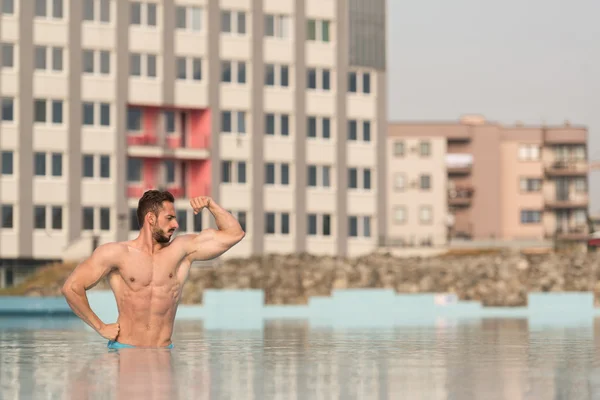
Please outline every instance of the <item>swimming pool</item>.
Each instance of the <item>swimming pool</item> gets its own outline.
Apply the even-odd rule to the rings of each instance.
[[[600,321],[581,325],[560,325],[561,315],[557,315],[557,323],[551,327],[532,327],[527,318],[437,319],[431,324],[367,328],[312,327],[307,320],[266,320],[260,329],[208,329],[199,321],[177,321],[174,336],[175,350],[126,349],[115,352],[106,350],[106,341],[84,327],[77,319],[68,317],[44,318],[0,317],[0,399],[158,399],[398,399],[546,399],[551,398],[588,399],[600,396],[600,377],[598,352]]]

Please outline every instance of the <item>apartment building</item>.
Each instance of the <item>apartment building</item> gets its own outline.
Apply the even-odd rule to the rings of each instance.
[[[585,240],[588,233],[586,219],[589,202],[587,188],[589,165],[587,159],[587,128],[571,126],[568,122],[563,126],[505,126],[487,121],[480,116],[468,116],[455,123],[394,123],[389,125],[389,140],[396,147],[408,137],[421,141],[444,140],[446,145],[446,154],[437,153],[440,161],[444,157],[447,180],[438,183],[444,188],[435,193],[445,193],[447,201],[449,236],[455,239],[498,240],[508,241],[557,239],[579,241]],[[413,200],[409,197],[393,198],[390,190],[390,209],[405,202],[419,204],[423,202],[422,197]],[[413,174],[425,173],[427,167],[408,160],[405,168]],[[396,178],[388,175],[388,185]],[[396,234],[389,228],[388,236]],[[390,161],[391,166],[398,161]]]
[[[416,247],[425,246],[441,246],[447,243],[448,200],[446,195],[447,179],[446,161],[447,143],[445,137],[433,137],[421,138],[410,136],[394,137],[390,136],[387,153],[388,161],[388,215],[389,215],[387,245]]]
[[[16,267],[89,254],[92,244],[134,238],[138,227],[133,211],[141,194],[149,188],[168,188],[175,196],[181,233],[198,231],[212,223],[207,211],[197,218],[189,208],[189,197],[208,194],[239,218],[248,236],[226,256],[240,257],[273,252],[308,252],[318,254],[352,255],[370,252],[385,233],[385,139],[386,132],[385,1],[367,3],[344,0],[189,0],[138,1],[117,0],[0,0],[0,92],[2,104],[0,143],[2,154],[0,259],[6,268],[2,280],[12,280]]]

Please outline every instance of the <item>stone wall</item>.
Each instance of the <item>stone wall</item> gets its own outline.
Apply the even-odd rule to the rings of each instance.
[[[355,288],[393,288],[399,293],[433,292],[444,293],[455,293],[463,300],[478,300],[488,306],[526,306],[527,292],[568,291],[594,291],[597,302],[600,291],[600,271],[598,267],[600,255],[595,253],[541,254],[526,255],[516,252],[499,252],[495,254],[468,256],[443,256],[431,258],[397,258],[387,254],[375,254],[351,260],[306,255],[272,256],[242,260],[231,260],[214,269],[194,269],[184,289],[183,302],[188,304],[201,303],[203,290],[209,288],[264,289],[266,304],[306,304],[311,296],[329,296],[332,289]]]
[[[304,255],[270,256],[225,261],[221,266],[214,268],[193,268],[188,282],[184,287],[183,304],[201,304],[204,289],[243,289],[248,288],[264,290],[266,304],[306,304],[311,296],[329,296],[332,289],[357,288],[393,288],[399,293],[427,292],[432,293],[456,293],[461,300],[477,300],[488,306],[526,306],[527,292],[594,291],[597,303],[600,296],[600,253],[576,253],[527,255],[517,252],[496,252],[474,255],[447,255],[425,258],[400,258],[385,254],[376,254],[354,259],[342,259]],[[47,296],[60,295],[60,287],[75,265],[56,265],[39,272],[20,287],[5,291],[4,295]],[[109,289],[104,280],[96,288]]]

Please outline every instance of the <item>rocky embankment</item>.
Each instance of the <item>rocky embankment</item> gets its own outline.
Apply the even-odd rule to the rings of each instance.
[[[215,268],[194,268],[184,289],[183,304],[201,303],[204,289],[264,289],[267,304],[306,304],[311,296],[329,296],[332,289],[359,288],[388,288],[400,293],[434,292],[443,293],[456,293],[462,300],[478,300],[488,306],[520,306],[526,304],[528,292],[567,291],[594,291],[597,303],[600,298],[600,254],[593,253],[537,254],[528,255],[516,252],[494,252],[489,254],[473,255],[446,255],[429,258],[397,258],[387,254],[374,254],[354,259],[341,259],[306,255],[270,256],[230,260]],[[60,287],[73,266],[53,266],[40,272],[34,276],[22,285],[18,293],[13,289],[12,294],[36,295],[60,295]],[[51,281],[40,278],[44,273],[48,274],[53,269],[61,268],[62,275],[55,272]],[[98,287],[106,289],[106,283],[102,282]]]

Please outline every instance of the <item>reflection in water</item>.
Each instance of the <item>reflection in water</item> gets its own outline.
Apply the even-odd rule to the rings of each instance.
[[[598,361],[595,330],[600,332],[600,325],[565,329],[531,329],[526,319],[484,319],[470,322],[441,321],[435,326],[366,330],[311,329],[307,322],[272,321],[265,323],[262,330],[231,331],[204,330],[201,322],[177,322],[174,338],[176,349],[128,349],[110,351],[103,340],[93,333],[72,326],[28,329],[13,325],[8,329],[0,325],[0,399],[50,398],[55,399],[269,399],[273,398],[298,399],[381,399],[404,398],[449,399],[489,399],[594,398],[600,395],[600,376],[595,366]]]

